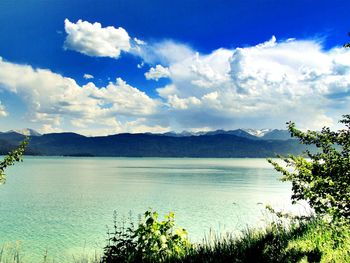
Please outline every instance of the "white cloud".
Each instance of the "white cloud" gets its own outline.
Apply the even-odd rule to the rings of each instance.
[[[169,95],[168,98],[168,102],[172,108],[183,110],[185,110],[189,108],[190,107],[195,107],[199,105],[201,105],[201,101],[198,98],[194,97],[180,98],[176,95]]]
[[[131,46],[130,43],[130,38],[126,30],[121,27],[117,28],[112,26],[104,27],[99,23],[90,23],[86,21],[79,20],[75,23],[70,22],[68,19],[65,19],[65,29],[67,36],[64,45],[66,49],[74,50],[89,56],[100,57],[104,57],[119,58],[121,51],[129,51]]]
[[[95,77],[93,75],[89,74],[84,74],[83,77],[85,79],[92,79]]]
[[[141,63],[137,64],[137,68],[141,69],[142,68],[144,67],[145,63],[142,61]]]
[[[123,132],[143,133],[149,132],[154,133],[162,133],[170,131],[170,127],[164,127],[160,125],[152,125],[147,118],[138,118],[137,120],[133,121],[127,122],[125,126],[125,131]]]
[[[270,40],[256,46],[228,50],[224,49],[215,50],[209,54],[200,54],[193,51],[186,53],[190,55],[185,58],[169,60],[169,68],[171,84],[163,88],[157,88],[158,95],[165,98],[169,106],[169,114],[176,119],[176,123],[184,129],[200,127],[223,128],[254,127],[284,127],[285,122],[289,120],[296,121],[300,126],[310,128],[317,128],[334,123],[341,115],[350,112],[350,51],[342,48],[334,48],[330,50],[324,50],[321,44],[313,40],[301,41],[291,39],[279,42],[274,37]]]
[[[42,134],[53,133],[58,133],[63,132],[65,131],[59,128],[54,128],[52,125],[48,124],[44,124],[40,129],[40,133]]]
[[[168,85],[164,87],[156,89],[157,92],[159,96],[166,99],[169,96],[173,94],[177,94],[178,92],[178,91],[175,85],[171,84],[169,85]]]
[[[0,117],[4,117],[8,116],[8,114],[4,105],[1,104],[1,101],[0,103]]]
[[[159,42],[149,43],[145,45],[139,45],[131,49],[130,52],[136,56],[139,56],[145,63],[152,64],[157,64],[168,65],[173,63],[178,62],[194,55],[194,51],[189,47],[187,45],[170,40],[169,40]]]
[[[8,62],[0,59],[0,89],[18,95],[26,104],[29,119],[33,122],[43,125],[42,131],[67,129],[69,122],[71,129],[88,128],[94,129],[98,126],[102,128],[107,127],[122,130],[124,125],[129,121],[156,113],[159,106],[159,102],[151,98],[143,92],[127,84],[126,82],[119,78],[114,82],[110,82],[106,87],[98,88],[91,82],[83,86],[79,86],[73,79],[62,76],[45,69],[35,69],[27,65],[21,65]]]
[[[147,80],[151,80],[152,79],[157,81],[162,78],[166,78],[170,76],[170,73],[168,68],[164,67],[163,66],[158,64],[156,67],[151,67],[149,71],[144,74]]]
[[[146,42],[135,37],[134,40],[135,41],[137,45],[146,45],[147,43]]]
[[[274,36],[270,40],[255,46],[231,49],[220,48],[207,54],[202,54],[187,45],[168,40],[154,43],[145,43],[133,38],[131,47],[128,35],[126,48],[117,47],[118,53],[105,56],[118,57],[121,50],[128,51],[142,59],[139,68],[148,63],[152,68],[144,75],[148,79],[157,80],[165,76],[171,81],[169,85],[157,89],[158,99],[153,98],[119,78],[104,87],[97,87],[92,82],[80,87],[74,80],[44,69],[34,69],[30,66],[14,64],[0,60],[0,88],[19,95],[26,103],[31,120],[43,124],[43,130],[74,129],[85,134],[150,131],[155,132],[174,130],[199,130],[204,128],[208,130],[242,128],[285,128],[285,121],[294,120],[300,127],[312,129],[319,128],[325,125],[336,125],[336,121],[343,114],[350,113],[350,50],[337,47],[326,51],[318,41],[290,39],[278,42]],[[66,37],[77,38],[81,36],[77,50],[98,56],[102,54],[92,48],[97,42],[100,30],[106,30],[99,25],[79,21],[75,24],[66,21],[68,25],[78,28]],[[106,36],[100,39],[104,44],[100,47],[116,44]],[[93,28],[89,34],[87,28]]]

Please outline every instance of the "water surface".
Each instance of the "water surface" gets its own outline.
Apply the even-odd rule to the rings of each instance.
[[[264,159],[209,159],[169,158],[98,158],[26,157],[24,162],[8,170],[6,184],[0,187],[0,243],[21,241],[21,250],[24,257],[28,262],[40,262],[47,249],[50,258],[55,258],[56,262],[62,262],[72,259],[73,253],[76,257],[83,251],[100,250],[105,243],[106,233],[106,225],[112,226],[113,213],[114,209],[122,216],[127,216],[130,210],[136,216],[149,208],[155,209],[162,215],[170,211],[175,211],[177,224],[189,230],[191,240],[199,241],[212,229],[219,233],[257,225],[264,219],[262,204],[270,203],[276,207],[285,208],[290,207],[290,184],[277,181],[279,176]]]

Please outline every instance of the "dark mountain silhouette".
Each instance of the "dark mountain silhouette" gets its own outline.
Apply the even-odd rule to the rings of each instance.
[[[263,139],[247,134],[242,130],[228,132],[208,133],[204,135],[190,136],[170,136],[162,134],[132,134],[126,133],[107,136],[89,137],[73,133],[58,133],[46,134],[39,136],[30,136],[30,142],[27,151],[28,154],[55,156],[107,156],[130,157],[273,157],[277,154],[297,154],[303,151],[304,147],[295,140],[285,140]],[[19,144],[26,136],[15,132],[0,133],[0,152],[4,153]]]

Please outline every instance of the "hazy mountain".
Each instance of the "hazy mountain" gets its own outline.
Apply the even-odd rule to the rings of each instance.
[[[256,139],[265,140],[287,140],[292,139],[290,135],[289,131],[285,130],[271,129],[237,129],[235,130],[227,130],[229,131],[222,130],[218,130],[206,132],[192,132],[184,131],[180,133],[172,132],[163,133],[162,135],[166,136],[177,137],[199,136],[202,135],[217,135],[219,134],[234,135],[245,138],[256,140]]]
[[[6,141],[11,144],[15,144],[20,141],[24,139],[25,137],[25,136],[19,133],[12,131],[7,131],[9,132],[4,132],[0,133],[0,140]]]
[[[27,136],[40,136],[42,135],[38,132],[32,129],[26,128],[25,129],[15,130],[11,130],[5,133],[16,133],[21,134]]]
[[[275,129],[267,132],[261,137],[262,139],[271,140],[287,140],[292,139],[291,135],[290,135],[289,131],[285,130],[281,130]]]
[[[253,136],[261,138],[262,137],[266,134],[270,132],[272,130],[270,129],[241,129]]]
[[[304,146],[300,145],[297,140],[269,140],[257,139],[257,137],[249,138],[243,137],[248,135],[236,129],[236,131],[222,132],[221,131],[216,134],[209,134],[194,136],[167,136],[163,134],[120,134],[107,136],[91,137],[87,137],[73,133],[61,133],[45,134],[41,136],[30,136],[30,143],[28,149],[29,154],[47,155],[90,156],[108,156],[131,157],[273,157],[277,154],[295,154],[300,153],[304,150]],[[26,137],[22,134],[11,132],[9,133],[0,133],[0,152],[8,151],[10,145],[13,147]],[[232,134],[229,133],[236,133],[240,135]]]
[[[182,137],[195,136],[204,135],[208,133],[206,132],[201,132],[203,131],[197,132],[183,131],[179,133],[178,133],[171,131],[172,132],[167,132],[160,135],[175,137]]]
[[[237,129],[235,130],[231,130],[227,131],[223,130],[219,130],[208,132],[204,135],[217,135],[221,134],[230,135],[234,135],[240,137],[251,139],[253,140],[258,139],[257,137],[250,134],[244,130],[242,129]]]

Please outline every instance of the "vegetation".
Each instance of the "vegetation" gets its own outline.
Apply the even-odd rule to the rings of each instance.
[[[10,152],[4,157],[3,161],[0,162],[0,184],[2,184],[6,181],[5,170],[7,168],[10,166],[14,165],[17,162],[22,161],[22,156],[28,143],[28,139],[23,140],[18,147]]]
[[[189,244],[186,237],[186,247],[182,249],[180,255],[175,252],[158,254],[147,245],[150,240],[155,243],[160,240],[160,234],[149,232],[146,239],[137,241],[147,247],[141,254],[133,249],[126,250],[125,246],[131,235],[122,235],[121,229],[125,234],[130,226],[135,230],[134,226],[122,224],[122,227],[116,227],[118,234],[110,236],[119,240],[109,240],[109,244],[105,248],[103,257],[83,255],[72,256],[72,263],[110,263],[117,262],[140,263],[144,262],[191,263],[224,263],[228,262],[237,263],[247,262],[262,263],[290,263],[294,262],[307,263],[315,262],[328,263],[332,262],[339,263],[350,262],[350,226],[345,224],[340,225],[327,223],[319,218],[310,218],[306,220],[295,218],[288,218],[286,225],[286,220],[277,216],[274,221],[266,227],[261,229],[248,229],[240,235],[228,235],[224,237],[208,238],[199,244]],[[13,246],[0,248],[0,263],[25,263],[17,246]],[[49,259],[45,253],[43,260],[37,262],[58,262],[53,259]],[[156,250],[162,248],[156,244]]]
[[[299,138],[301,143],[309,145],[314,144],[318,149],[315,154],[309,151],[306,152],[308,159],[301,156],[288,155],[289,157],[283,159],[287,166],[287,169],[271,159],[269,161],[275,168],[275,169],[283,174],[282,180],[292,182],[292,187],[293,193],[292,198],[293,202],[300,200],[306,200],[319,216],[329,215],[334,220],[350,220],[350,115],[344,115],[340,122],[345,124],[346,128],[335,132],[325,126],[320,132],[312,131],[302,132],[296,128],[293,122],[288,123],[288,128],[292,136]],[[290,171],[289,167],[294,168],[294,171]]]
[[[20,251],[20,242],[17,242],[13,244],[10,243],[4,244],[0,248],[0,263],[21,263],[19,249]]]
[[[182,239],[175,236],[173,231],[169,231],[173,226],[173,219],[165,232],[158,231],[163,226],[168,224],[169,218],[162,222],[157,221],[157,214],[151,211],[146,211],[144,219],[136,228],[130,220],[130,226],[126,227],[124,222],[120,228],[115,225],[114,233],[109,239],[109,243],[105,248],[102,262],[110,263],[115,262],[127,262],[131,263],[142,262],[196,263],[201,262],[205,263],[244,262],[258,262],[262,263],[275,262],[350,262],[350,226],[345,224],[340,225],[334,224],[330,225],[321,219],[313,217],[286,217],[280,213],[275,213],[276,217],[266,228],[258,229],[248,229],[240,235],[233,236],[229,235],[212,239],[208,238],[199,244],[190,244],[187,238],[187,233],[180,229],[184,235]],[[165,242],[165,236],[168,236],[169,243]],[[142,234],[136,234],[140,229]],[[169,244],[168,248],[163,244]]]
[[[105,248],[102,262],[164,262],[170,258],[175,259],[181,259],[192,247],[188,239],[186,230],[182,228],[175,228],[174,213],[172,212],[165,216],[164,221],[158,221],[158,213],[150,210],[145,212],[143,219],[136,228],[131,219],[128,227],[123,223],[121,227],[118,227],[115,215],[114,231],[108,239],[109,243]]]

